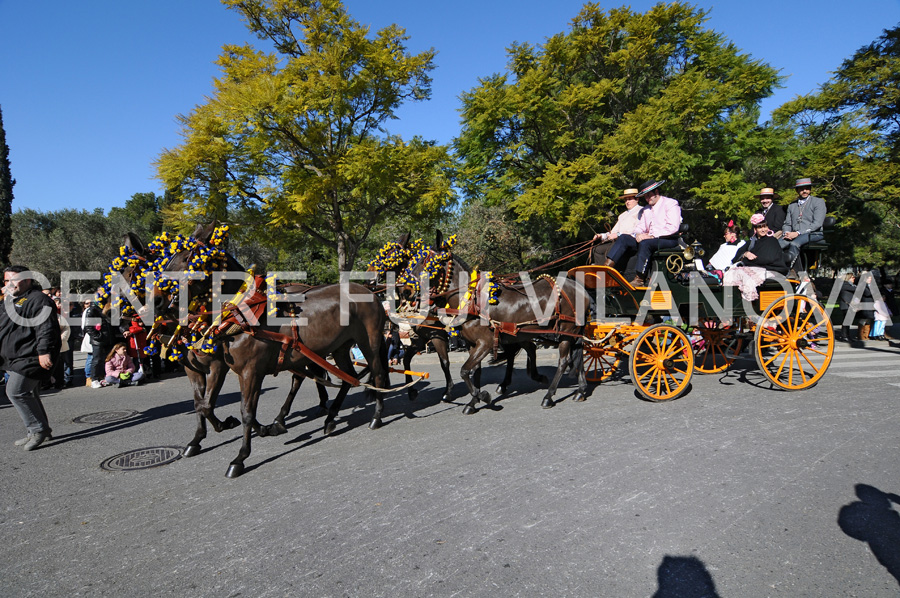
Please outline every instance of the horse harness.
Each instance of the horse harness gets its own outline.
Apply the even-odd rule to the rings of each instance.
[[[581,335],[561,330],[562,323],[577,323],[576,317],[562,312],[561,307],[562,300],[569,307],[570,313],[575,313],[574,303],[567,293],[549,275],[543,274],[537,280],[545,279],[553,288],[555,298],[553,312],[549,317],[520,322],[511,322],[492,319],[485,312],[480,298],[485,295],[484,286],[491,283],[486,276],[480,276],[474,281],[470,282],[468,290],[457,308],[444,308],[445,313],[454,317],[463,314],[472,317],[476,317],[486,322],[493,332],[493,354],[497,354],[501,334],[516,336],[520,333],[533,334],[549,334],[554,336],[557,343],[560,336],[582,337]],[[445,291],[432,293],[430,300],[433,306],[435,298],[447,296],[451,292]],[[515,285],[503,283],[503,288],[519,293],[523,292]],[[541,328],[529,327],[537,325]],[[552,329],[547,329],[552,323]]]

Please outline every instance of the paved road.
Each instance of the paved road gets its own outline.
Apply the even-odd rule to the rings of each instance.
[[[438,386],[432,385],[412,404],[402,395],[387,399],[385,426],[374,432],[365,427],[372,412],[356,390],[349,397],[336,435],[322,438],[312,386],[301,390],[286,436],[256,439],[245,476],[232,480],[223,476],[240,443],[237,430],[211,435],[199,456],[143,471],[107,472],[98,467],[105,458],[142,447],[185,446],[194,423],[186,378],[176,377],[127,390],[73,388],[45,397],[57,440],[30,454],[11,446],[22,433],[20,420],[7,403],[0,403],[0,467],[4,468],[0,522],[0,596],[363,596],[511,596],[634,597],[897,596],[900,592],[900,462],[898,455],[900,344],[870,343],[862,350],[839,346],[832,368],[815,389],[793,393],[770,390],[753,363],[741,360],[726,374],[695,377],[691,392],[677,401],[659,404],[638,400],[627,380],[602,384],[585,403],[562,402],[552,410],[540,410],[542,389],[522,375],[507,398],[469,417],[461,414],[461,404],[440,404]],[[289,379],[281,376],[266,381],[259,419],[270,422],[285,395]],[[137,412],[132,418],[105,424],[75,423],[79,416],[116,410]],[[230,376],[221,396],[220,414],[238,414],[237,380]],[[413,363],[441,377],[433,354]],[[541,350],[539,364],[543,373],[552,372],[552,351]],[[484,381],[499,382],[501,368],[490,368]],[[462,354],[453,354],[457,376]]]

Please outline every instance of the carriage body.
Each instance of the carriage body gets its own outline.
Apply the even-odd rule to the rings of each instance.
[[[799,281],[768,279],[758,287],[758,299],[746,302],[737,288],[714,284],[690,268],[691,248],[674,248],[653,256],[653,276],[650,288],[634,288],[616,269],[605,266],[583,266],[569,270],[569,275],[581,281],[595,299],[596,309],[584,330],[584,366],[589,381],[602,382],[616,375],[626,363],[632,380],[639,393],[652,402],[675,399],[687,391],[694,373],[708,374],[723,372],[733,364],[745,346],[749,347],[761,371],[773,385],[786,390],[797,390],[811,387],[825,374],[833,354],[834,336],[829,314],[816,300],[804,294]]]

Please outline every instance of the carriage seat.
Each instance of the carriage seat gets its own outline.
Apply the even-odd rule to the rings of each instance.
[[[687,222],[682,222],[679,227],[677,235],[677,239],[678,245],[674,247],[661,249],[656,252],[656,255],[666,258],[671,255],[680,255],[688,245],[684,240],[683,235],[689,231],[689,226]]]
[[[814,277],[818,269],[822,251],[828,249],[827,239],[834,229],[836,222],[835,216],[827,216],[824,220],[822,229],[823,235],[823,239],[819,241],[811,242],[801,247],[800,252],[797,259],[797,263],[802,271],[807,271],[810,275]]]

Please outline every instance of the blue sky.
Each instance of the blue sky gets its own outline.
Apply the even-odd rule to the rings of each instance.
[[[89,0],[85,2],[0,0],[0,102],[15,184],[13,210],[28,208],[46,211],[68,208],[86,209],[120,207],[136,192],[162,192],[151,165],[161,151],[180,143],[177,114],[186,114],[211,92],[216,60],[224,43],[255,42],[236,13],[225,9],[217,0]],[[407,29],[409,49],[415,53],[434,46],[437,51],[432,100],[403,108],[388,130],[407,138],[417,134],[447,144],[459,131],[459,95],[477,85],[479,78],[505,70],[506,48],[514,41],[538,44],[565,29],[584,3],[571,0],[457,0],[453,2],[426,2],[406,0],[345,0],[346,8],[357,21],[377,29],[394,22]],[[791,97],[813,91],[854,52],[900,22],[900,0],[819,1],[761,0],[728,2],[698,1],[695,6],[710,10],[707,26],[725,35],[744,52],[780,70],[787,78],[784,88],[762,104],[764,117]],[[629,3],[634,11],[646,11],[654,2],[643,0]],[[626,3],[602,3],[607,8]]]

